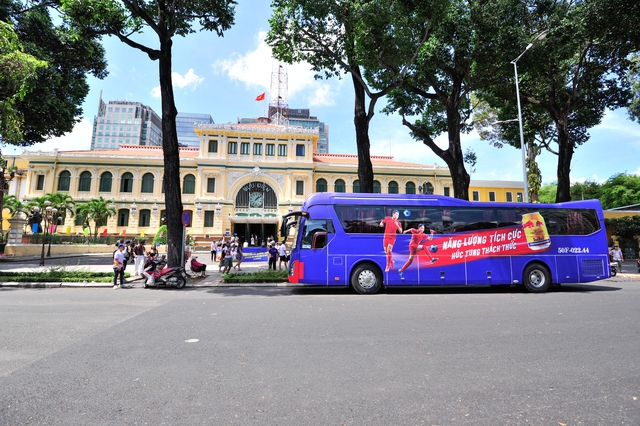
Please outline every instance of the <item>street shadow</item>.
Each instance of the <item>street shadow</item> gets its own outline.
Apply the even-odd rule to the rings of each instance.
[[[228,297],[246,296],[246,295],[275,297],[292,296],[332,296],[336,295],[345,296],[351,295],[356,296],[362,296],[349,287],[306,286],[302,287],[263,287],[246,285],[234,287],[212,287],[192,288],[188,291],[208,292]],[[392,287],[381,290],[377,295],[409,295],[414,294],[418,295],[437,294],[445,295],[466,294],[532,294],[520,285],[503,285],[499,286],[443,286],[421,287]],[[556,293],[597,293],[623,290],[621,287],[585,284],[563,284],[561,285],[554,285],[546,292],[551,294]]]

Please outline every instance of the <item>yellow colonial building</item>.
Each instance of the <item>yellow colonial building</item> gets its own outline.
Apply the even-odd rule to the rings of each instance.
[[[202,243],[213,238],[236,234],[246,242],[254,235],[261,241],[270,236],[276,236],[281,216],[300,207],[309,194],[324,191],[359,192],[356,155],[314,153],[318,137],[317,130],[275,125],[264,121],[252,124],[196,124],[195,130],[200,140],[200,148],[180,148],[180,155],[183,208],[191,212],[192,222],[187,232]],[[107,234],[135,237],[155,234],[165,213],[163,178],[163,152],[161,147],[145,146],[122,146],[119,150],[53,151],[28,151],[7,160],[15,162],[23,173],[20,180],[12,182],[9,192],[25,201],[54,192],[67,193],[77,204],[101,197],[113,201],[112,207],[118,212],[106,225]],[[431,193],[453,195],[451,175],[446,167],[394,161],[393,157],[373,156],[372,160],[375,176],[374,191],[385,193]],[[471,181],[470,198],[482,201],[518,201],[522,199],[523,182],[492,181]],[[82,218],[67,217],[61,227],[73,233],[81,232]]]

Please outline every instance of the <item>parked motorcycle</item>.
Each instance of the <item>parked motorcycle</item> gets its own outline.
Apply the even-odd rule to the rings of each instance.
[[[164,256],[159,259],[150,258],[145,265],[145,268],[143,274],[147,279],[143,284],[144,288],[151,286],[157,287],[162,285],[167,287],[171,287],[179,289],[183,288],[186,284],[188,275],[183,267],[166,267],[167,262]]]
[[[611,277],[615,277],[617,275],[618,271],[618,263],[616,262],[611,262],[610,265],[611,273]]]

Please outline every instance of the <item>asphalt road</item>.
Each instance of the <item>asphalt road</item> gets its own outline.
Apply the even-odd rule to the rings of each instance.
[[[129,289],[0,289],[0,425],[145,425],[422,425],[628,425],[640,423],[640,308],[640,281],[629,279],[614,279],[591,285],[564,285],[545,294],[531,294],[515,288],[392,290],[373,296],[359,296],[348,290],[273,288],[212,288],[184,291]]]

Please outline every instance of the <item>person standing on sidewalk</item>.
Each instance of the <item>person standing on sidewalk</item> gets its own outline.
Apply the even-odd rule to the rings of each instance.
[[[145,248],[143,244],[142,240],[139,240],[137,245],[133,249],[133,253],[135,264],[134,275],[141,276],[144,270],[145,258]]]
[[[113,285],[113,289],[123,288],[127,288],[124,284],[124,263],[125,261],[124,256],[125,244],[119,244],[117,249],[114,254],[113,261],[114,278]],[[118,286],[118,279],[120,283]]]
[[[211,243],[210,250],[211,257],[211,261],[214,261],[216,256],[216,249],[217,245],[215,239],[213,239]]]
[[[276,270],[276,266],[278,254],[278,250],[274,247],[274,243],[270,243],[269,246],[268,254],[269,254],[268,260],[268,264],[269,268],[267,269],[273,269],[274,271]]]
[[[622,252],[617,244],[615,244],[610,252],[610,254],[612,261],[617,263],[618,265],[619,272],[622,272],[622,262],[624,262],[624,258]]]
[[[131,240],[126,240],[124,244],[125,245],[124,256],[123,271],[126,270],[127,263],[128,263],[130,259],[132,254],[131,249]]]

